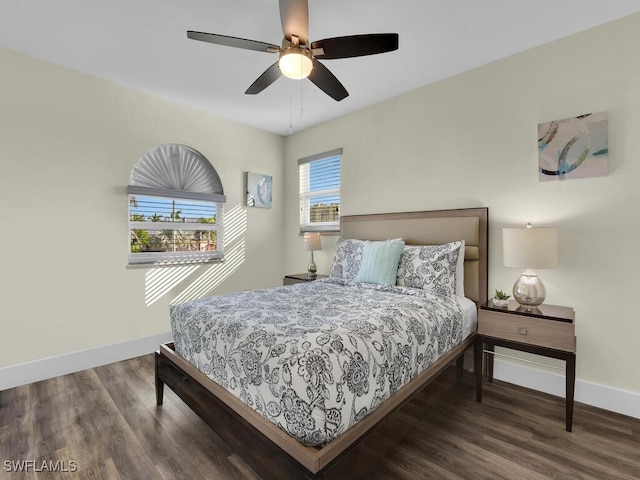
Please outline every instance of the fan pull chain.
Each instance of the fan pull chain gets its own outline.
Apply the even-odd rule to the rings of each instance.
[[[290,130],[290,134],[293,134],[293,112],[294,108],[293,101],[293,92],[291,92],[290,97],[290,124],[289,126]]]
[[[302,120],[303,116],[304,109],[303,106],[303,102],[304,82],[301,81],[300,84],[300,117]]]

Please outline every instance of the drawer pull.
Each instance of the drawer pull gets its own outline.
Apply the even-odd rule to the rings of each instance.
[[[523,335],[527,335],[527,330],[526,326],[518,326],[518,333]]]

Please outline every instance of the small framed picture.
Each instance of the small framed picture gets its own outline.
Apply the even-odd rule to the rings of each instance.
[[[248,172],[246,172],[246,206],[250,207],[271,208],[272,204],[272,176]]]

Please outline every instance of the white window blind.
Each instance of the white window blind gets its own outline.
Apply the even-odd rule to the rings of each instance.
[[[298,160],[300,185],[300,232],[324,231],[339,232],[340,206],[340,178],[342,149],[340,148],[312,156],[303,158]]]
[[[202,261],[222,257],[222,250],[219,217],[220,205],[216,202],[201,201],[169,197],[144,196],[129,194],[130,264],[158,262],[183,263],[191,261]]]

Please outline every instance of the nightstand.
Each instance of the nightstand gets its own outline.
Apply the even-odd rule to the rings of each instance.
[[[574,309],[567,307],[542,304],[536,308],[525,309],[514,301],[510,301],[508,307],[496,307],[490,300],[478,309],[478,329],[474,349],[474,366],[476,377],[476,398],[479,403],[482,398],[483,368],[483,353],[485,358],[486,374],[489,381],[493,381],[494,346],[499,346],[511,349],[563,360],[565,361],[566,395],[566,431],[571,432],[572,428],[575,375],[576,346]]]
[[[300,274],[295,274],[285,275],[283,279],[283,285],[290,285],[298,283],[304,283],[317,280],[317,279],[326,278],[329,276],[325,275],[316,275],[315,278],[308,278],[307,273],[302,273]]]

